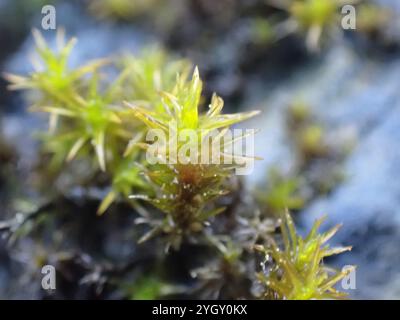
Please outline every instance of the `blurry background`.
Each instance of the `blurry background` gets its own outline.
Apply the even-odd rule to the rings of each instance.
[[[313,42],[307,23],[310,15],[298,14],[291,1],[243,0],[92,0],[84,1],[0,0],[0,63],[2,72],[27,73],[32,69],[28,57],[34,47],[31,28],[41,29],[41,7],[46,4],[54,4],[57,15],[57,27],[64,27],[68,36],[77,36],[78,43],[73,52],[71,64],[76,66],[90,59],[125,51],[138,52],[143,47],[156,43],[178,56],[189,58],[198,66],[205,82],[207,99],[215,91],[225,100],[226,112],[260,109],[262,114],[244,126],[261,129],[256,138],[256,154],[265,159],[256,163],[254,174],[246,178],[249,187],[269,210],[280,210],[283,206],[290,207],[300,228],[308,228],[316,217],[328,214],[327,226],[339,223],[344,224],[335,241],[354,246],[353,251],[329,262],[334,265],[357,264],[357,289],[349,292],[353,298],[400,298],[400,19],[400,2],[396,0],[371,1],[357,5],[357,30],[344,31],[340,28],[341,6],[337,3],[333,17],[321,15],[323,30],[318,43]],[[80,227],[65,224],[72,230],[68,239],[58,233],[57,221],[53,222],[54,232],[42,232],[38,239],[29,236],[18,242],[11,251],[5,241],[0,242],[0,298],[39,298],[43,295],[35,279],[41,279],[37,267],[43,259],[51,261],[51,254],[67,246],[78,246],[92,255],[78,253],[73,263],[65,256],[62,297],[83,298],[92,295],[73,284],[73,279],[94,264],[106,269],[95,257],[99,244],[107,256],[123,261],[134,254],[144,268],[149,257],[138,249],[119,232],[112,232],[113,227],[119,230],[131,222],[130,214],[108,215],[97,219],[87,213],[96,211],[96,202],[67,201],[53,209],[83,216]],[[16,212],[30,212],[35,209],[41,196],[34,186],[38,176],[33,173],[38,160],[38,145],[33,133],[46,127],[45,118],[28,112],[22,94],[7,91],[5,79],[0,79],[0,220],[12,218]],[[42,31],[44,36],[52,42],[56,31]],[[99,274],[92,270],[84,281],[89,282]],[[79,198],[81,190],[74,190],[74,197]],[[88,228],[94,232],[94,237],[87,236]],[[118,299],[118,295],[105,297]]]

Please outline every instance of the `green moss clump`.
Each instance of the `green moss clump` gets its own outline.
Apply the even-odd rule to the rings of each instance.
[[[182,238],[202,230],[205,223],[212,217],[221,212],[225,208],[210,208],[210,204],[217,198],[226,193],[223,184],[233,173],[233,169],[237,166],[235,161],[231,161],[232,165],[226,165],[224,159],[230,156],[221,152],[218,164],[213,164],[210,158],[208,164],[204,164],[203,157],[208,150],[203,150],[206,143],[207,133],[217,130],[222,135],[231,125],[246,120],[259,112],[253,112],[233,114],[221,114],[223,106],[223,100],[214,94],[208,112],[203,114],[199,112],[202,84],[197,67],[190,81],[180,77],[172,93],[162,92],[164,110],[155,110],[151,111],[142,107],[128,104],[132,108],[134,115],[150,128],[161,130],[167,138],[171,136],[170,126],[176,128],[178,136],[186,130],[193,130],[196,138],[193,147],[201,152],[187,154],[187,159],[179,156],[176,160],[172,149],[166,146],[166,151],[163,156],[164,164],[149,165],[145,174],[154,186],[155,197],[132,196],[148,200],[166,215],[144,239],[148,239],[149,236],[160,232],[169,235],[170,239],[168,243],[177,248],[181,245]],[[188,142],[178,139],[176,150],[181,150]],[[142,144],[143,149],[148,149],[150,144]],[[223,145],[221,149],[227,147]]]
[[[265,285],[266,289],[264,293],[264,298],[272,298],[294,300],[325,299],[334,299],[343,298],[347,295],[334,289],[335,284],[345,277],[352,270],[340,271],[333,271],[325,266],[323,262],[324,258],[351,250],[351,247],[343,247],[331,248],[326,243],[339,230],[339,225],[324,233],[318,233],[318,230],[324,219],[317,220],[308,235],[304,238],[296,233],[294,223],[288,212],[286,212],[281,223],[281,232],[283,240],[284,248],[280,249],[276,243],[272,242],[267,246],[257,246],[257,249],[263,253],[267,262],[272,260],[272,267],[267,267],[265,271],[258,274],[259,280]]]

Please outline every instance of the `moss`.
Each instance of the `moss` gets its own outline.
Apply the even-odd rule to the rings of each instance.
[[[156,198],[138,196],[149,201],[167,215],[161,222],[157,223],[158,227],[150,231],[149,235],[160,232],[168,234],[170,238],[169,243],[177,249],[185,236],[201,231],[208,220],[223,210],[223,208],[208,207],[215,199],[226,193],[223,183],[232,175],[235,164],[225,166],[222,157],[226,156],[221,154],[220,164],[204,164],[202,160],[204,155],[204,141],[209,137],[204,133],[217,130],[221,133],[230,126],[254,116],[257,112],[242,113],[222,115],[223,100],[214,94],[208,112],[203,114],[199,113],[199,107],[202,88],[202,84],[197,67],[193,74],[191,81],[187,82],[185,78],[179,78],[172,93],[163,93],[164,110],[150,111],[142,107],[128,104],[133,110],[135,116],[142,121],[150,128],[158,129],[164,132],[167,137],[171,134],[169,130],[171,122],[176,126],[178,135],[185,130],[190,129],[195,133],[197,143],[196,148],[201,151],[195,155],[196,159],[191,159],[187,164],[183,157],[178,157],[176,164],[171,165],[175,156],[168,147],[164,156],[165,164],[159,164],[149,167],[146,171],[146,176],[155,186]],[[181,150],[185,142],[178,139],[177,150]],[[148,149],[151,145],[145,144],[143,148]]]
[[[305,199],[301,194],[301,183],[300,179],[284,175],[276,168],[272,168],[269,173],[267,179],[267,185],[261,188],[257,188],[256,196],[264,212],[274,215],[279,215],[284,209],[295,210],[302,209],[305,203]]]
[[[266,289],[264,293],[264,298],[273,298],[293,300],[326,299],[332,299],[343,298],[347,295],[336,290],[334,286],[350,272],[350,268],[345,271],[333,271],[325,266],[323,262],[324,258],[341,253],[352,249],[349,247],[339,247],[331,248],[326,243],[336,233],[340,226],[337,226],[324,233],[317,233],[323,219],[317,220],[308,235],[304,238],[296,233],[293,221],[287,211],[282,218],[281,227],[284,248],[281,250],[275,242],[271,242],[269,246],[257,246],[257,249],[261,251],[265,256],[266,261],[266,267],[265,271],[258,274],[259,280],[265,285]],[[272,266],[267,265],[272,260]]]
[[[307,29],[317,26],[319,27],[323,27],[332,23],[336,20],[338,9],[340,2],[333,0],[295,0],[290,7],[290,12],[293,16],[298,22],[302,28]]]

